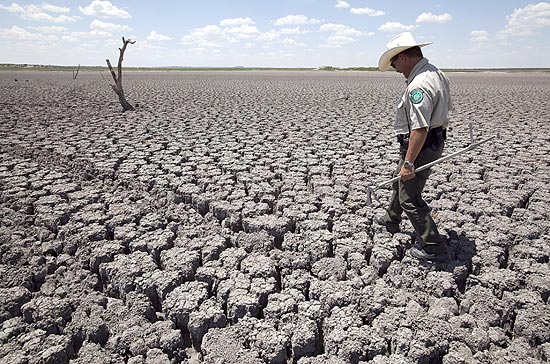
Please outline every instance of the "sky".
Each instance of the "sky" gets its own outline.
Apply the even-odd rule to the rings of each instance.
[[[423,0],[412,1],[350,0],[135,0],[86,0],[8,1],[0,0],[0,63],[17,63],[59,65],[104,65],[107,57],[116,65],[123,36],[136,41],[127,48],[124,58],[124,66],[159,67],[165,66],[224,67],[242,66],[247,67],[375,67],[390,38],[402,32],[411,31],[417,42],[434,42],[423,49],[424,56],[441,68],[550,68],[550,3],[516,0]]]

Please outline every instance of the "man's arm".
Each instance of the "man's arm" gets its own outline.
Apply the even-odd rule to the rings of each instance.
[[[427,128],[418,128],[420,129],[415,129],[410,132],[408,148],[405,160],[414,163],[424,144],[427,136]],[[401,180],[406,181],[415,178],[414,167],[410,168],[405,168],[403,165],[400,172]]]

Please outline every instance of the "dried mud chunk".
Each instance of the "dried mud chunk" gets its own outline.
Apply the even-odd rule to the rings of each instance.
[[[373,364],[415,364],[412,360],[408,358],[404,355],[398,354],[392,354],[388,356],[380,355],[375,356],[372,361]],[[360,362],[360,364],[366,364],[366,362]],[[443,363],[446,364],[452,364],[450,363]],[[458,364],[460,363],[455,363]]]
[[[246,316],[250,316],[255,317],[259,316],[260,310],[260,305],[258,297],[247,290],[239,289],[235,289],[230,291],[227,300],[227,316],[230,321],[235,322],[240,319]]]
[[[480,286],[475,286],[468,290],[467,290],[463,299],[460,304],[459,309],[460,314],[468,313],[475,318],[476,323],[482,328],[487,328],[491,326],[499,326],[501,327],[510,320],[511,308],[506,305],[503,301],[494,296],[491,290]]]
[[[137,290],[144,293],[149,298],[156,310],[161,311],[161,303],[166,298],[167,294],[181,284],[183,280],[178,272],[174,271],[166,271],[156,270],[152,272],[146,272],[135,280]]]
[[[370,265],[374,267],[377,271],[378,275],[382,275],[386,273],[392,261],[396,260],[398,256],[400,246],[397,242],[393,241],[387,241],[387,243],[375,243],[372,249],[370,260]]]
[[[251,277],[259,277],[263,278],[276,277],[277,273],[273,260],[268,257],[258,254],[251,254],[241,261],[241,271],[247,274]]]
[[[325,353],[317,356],[309,357],[303,357],[298,360],[297,364],[349,364],[349,362],[343,359],[333,355]]]
[[[30,301],[31,299],[31,295],[30,291],[26,288],[19,286],[18,287],[6,288],[0,288],[0,322],[2,322],[13,317],[19,316],[21,313],[21,306]]]
[[[204,239],[204,243],[201,250],[201,256],[202,262],[206,262],[218,259],[220,255],[227,246],[226,240],[223,236],[217,235],[213,235]]]
[[[279,323],[279,330],[285,333],[290,339],[290,344],[292,352],[292,356],[294,360],[298,359],[305,356],[313,356],[318,350],[320,344],[319,339],[319,335],[317,323],[313,320],[294,313],[290,313],[282,316]]]
[[[184,248],[176,247],[160,252],[160,265],[162,270],[177,272],[183,280],[191,280],[194,276],[196,271],[200,264],[200,256],[198,251],[191,251]]]
[[[268,303],[263,312],[266,319],[270,320],[275,321],[279,320],[284,314],[297,312],[299,302],[305,301],[304,295],[299,291],[295,289],[288,289],[278,293],[274,293],[268,296]]]
[[[311,259],[307,253],[303,252],[299,252],[283,251],[275,249],[270,252],[270,256],[275,262],[280,271],[280,274],[283,276],[292,274],[292,272],[299,270],[305,270],[309,271],[311,268]]]
[[[101,306],[93,304],[83,304],[76,309],[72,316],[72,321],[66,326],[66,332],[71,335],[77,347],[83,344],[83,342],[96,343],[103,346],[107,341],[109,337],[109,330],[105,320],[105,308]]]
[[[168,249],[172,248],[175,237],[175,233],[170,230],[154,230],[142,235],[129,243],[129,247],[131,251],[144,251],[148,252],[152,255],[155,260],[158,260],[161,252]]]
[[[254,318],[246,318],[237,324],[237,328],[241,333],[241,337],[246,337],[248,344],[253,348],[257,350],[266,363],[281,364],[287,363],[287,348],[289,347],[290,343],[289,337],[283,332],[277,331],[273,325],[263,320],[259,320]]]
[[[192,282],[186,282],[179,286],[169,293],[163,303],[163,311],[177,326],[181,331],[188,332],[189,315],[200,307],[201,303],[205,301],[208,297],[208,287],[207,283],[194,281]]]
[[[372,222],[368,218],[352,214],[348,214],[346,215],[342,215],[339,220],[335,221],[333,225],[332,232],[336,238],[345,238],[350,237],[357,233],[364,232],[371,233],[372,229]]]
[[[235,240],[235,245],[239,247],[244,248],[248,253],[255,252],[262,253],[266,253],[273,249],[275,245],[275,240],[273,236],[264,231],[260,231],[252,233],[239,232]]]
[[[217,261],[211,261],[200,267],[196,271],[195,276],[195,280],[206,283],[208,288],[208,292],[214,292],[218,291],[219,284],[229,278],[229,273],[227,269],[222,266],[221,262]]]
[[[387,348],[387,343],[377,335],[371,327],[365,326],[359,327],[351,327],[346,330],[338,328],[328,333],[324,336],[325,340],[324,346],[327,353],[343,359],[348,363],[356,364],[363,360],[366,361],[371,360],[374,356],[386,354]]]
[[[126,255],[120,254],[116,255],[113,262],[105,263],[99,265],[99,273],[104,284],[107,284],[108,291],[112,291],[117,297],[123,297],[129,292],[135,290],[136,286],[136,279],[147,272],[152,272],[158,268],[150,254],[139,251]]]
[[[0,359],[2,356],[3,349],[7,349],[7,343],[13,338],[17,337],[23,333],[28,332],[30,326],[24,322],[21,317],[16,317],[3,321],[1,326],[0,326]],[[5,345],[3,348],[1,345]]]
[[[165,353],[161,350],[157,348],[153,348],[153,349],[148,350],[146,354],[145,364],[171,364],[172,362],[167,354]]]
[[[340,281],[346,280],[347,262],[342,258],[334,257],[332,258],[323,258],[313,264],[311,271],[313,275],[319,279],[324,280],[330,279]]]
[[[115,351],[122,354],[129,353],[133,356],[141,355],[146,356],[149,350],[157,348],[176,357],[182,357],[184,344],[180,331],[174,328],[174,323],[170,321],[158,321],[152,324],[148,323],[135,324],[126,328],[110,341],[113,345]]]
[[[312,275],[306,270],[300,269],[296,269],[290,274],[283,275],[281,281],[281,287],[284,291],[284,289],[295,289],[307,296],[309,295],[309,285],[312,279],[314,279]]]
[[[334,255],[346,259],[352,254],[356,253],[361,255],[366,259],[371,253],[373,247],[373,243],[372,238],[368,236],[366,232],[355,233],[351,238],[336,239],[334,243]]]
[[[48,335],[45,331],[38,329],[22,336],[18,340],[23,343],[22,349],[28,355],[28,364],[63,364],[69,362],[69,358],[73,356],[74,350],[71,339],[65,335]]]
[[[40,296],[32,299],[21,307],[21,312],[25,321],[26,322],[32,324],[48,333],[57,334],[61,333],[65,325],[71,320],[72,310],[68,300],[55,297]]]
[[[96,244],[91,253],[90,258],[89,267],[92,272],[97,273],[99,272],[99,266],[103,263],[112,262],[117,254],[122,254],[124,251],[124,246],[118,243],[114,242],[101,242]]]
[[[450,342],[448,353],[443,357],[443,364],[467,364],[474,363],[472,359],[473,354],[469,347],[465,344],[461,342]]]
[[[233,363],[248,364],[266,364],[260,356],[258,352],[255,348],[251,348],[247,343],[246,338],[241,337],[237,331],[230,328],[213,328],[204,336],[201,350],[204,357],[204,363],[212,364],[223,363],[230,357]]]
[[[411,343],[408,354],[407,356],[413,360],[413,362],[429,362],[444,355],[448,350],[448,340],[447,336],[450,328],[448,324],[446,325],[441,321],[437,322],[433,320],[429,320],[428,326],[424,326],[420,329],[417,327],[412,331],[415,332],[415,340]],[[423,325],[422,321],[419,325]]]
[[[515,336],[523,337],[527,338],[532,345],[537,346],[550,341],[550,310],[547,305],[538,305],[538,306],[527,308],[526,310],[522,310],[517,314],[513,330]]]
[[[128,223],[130,224],[119,225],[115,226],[113,230],[113,239],[121,242],[125,244],[129,243],[137,238],[143,233],[138,230],[138,226],[134,223]]]
[[[357,300],[359,292],[354,288],[351,282],[347,281],[342,281],[328,280],[324,281],[316,280],[312,280],[309,291],[310,298],[320,301],[322,303],[324,312],[330,312],[331,309],[336,306],[343,307],[351,304]]]
[[[197,311],[189,313],[189,331],[194,344],[196,348],[200,348],[204,335],[212,328],[221,328],[226,326],[227,320],[222,305],[214,297],[203,302]]]
[[[455,299],[451,297],[444,297],[442,298],[435,298],[430,301],[430,306],[428,312],[430,315],[440,319],[446,320],[453,316],[458,315],[458,305]]]
[[[268,233],[276,238],[281,238],[287,232],[291,231],[294,227],[292,222],[290,219],[283,217],[278,217],[274,215],[264,215],[254,218],[247,218],[243,219],[243,228],[245,232],[257,232],[264,231]]]
[[[534,364],[542,364],[547,362],[542,361],[536,352],[532,348],[526,338],[521,337],[519,338],[514,338],[511,342],[509,346],[504,349],[498,350],[492,353],[492,357],[493,361],[490,363],[501,364],[521,364],[525,363]]]
[[[91,363],[114,364],[124,364],[126,359],[122,356],[112,352],[105,350],[100,344],[87,342],[80,349],[77,354],[76,358],[70,360],[69,363],[72,364],[87,364]]]
[[[158,214],[156,213],[150,213],[142,217],[139,221],[139,226],[141,230],[150,231],[155,230],[162,229],[166,226],[167,222],[167,221]]]
[[[314,262],[331,255],[333,249],[332,245],[333,235],[327,230],[320,230],[318,231],[306,231],[299,233],[286,233],[282,245],[282,249],[286,251],[297,252],[302,252],[308,254],[311,262]]]

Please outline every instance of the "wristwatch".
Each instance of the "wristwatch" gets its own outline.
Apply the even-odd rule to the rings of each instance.
[[[411,162],[406,160],[403,165],[404,168],[408,169],[412,169],[414,166],[415,165]]]

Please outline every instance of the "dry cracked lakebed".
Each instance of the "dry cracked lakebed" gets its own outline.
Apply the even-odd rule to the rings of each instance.
[[[452,259],[444,264],[419,263],[407,252],[415,238],[408,220],[402,223],[402,233],[391,235],[372,222],[383,206],[367,206],[367,187],[389,178],[399,155],[390,127],[396,100],[404,86],[401,74],[373,72],[190,72],[126,73],[125,89],[137,111],[122,113],[111,88],[99,73],[81,73],[75,81],[69,72],[0,72],[0,363],[98,363],[159,364],[163,363],[432,364],[547,363],[550,359],[550,265],[550,73],[449,73],[454,102],[446,154],[460,149],[469,143],[468,125],[472,123],[476,139],[499,133],[499,138],[449,162],[434,167],[424,194],[441,231],[445,233]],[[382,203],[388,200],[390,189],[378,191]]]

